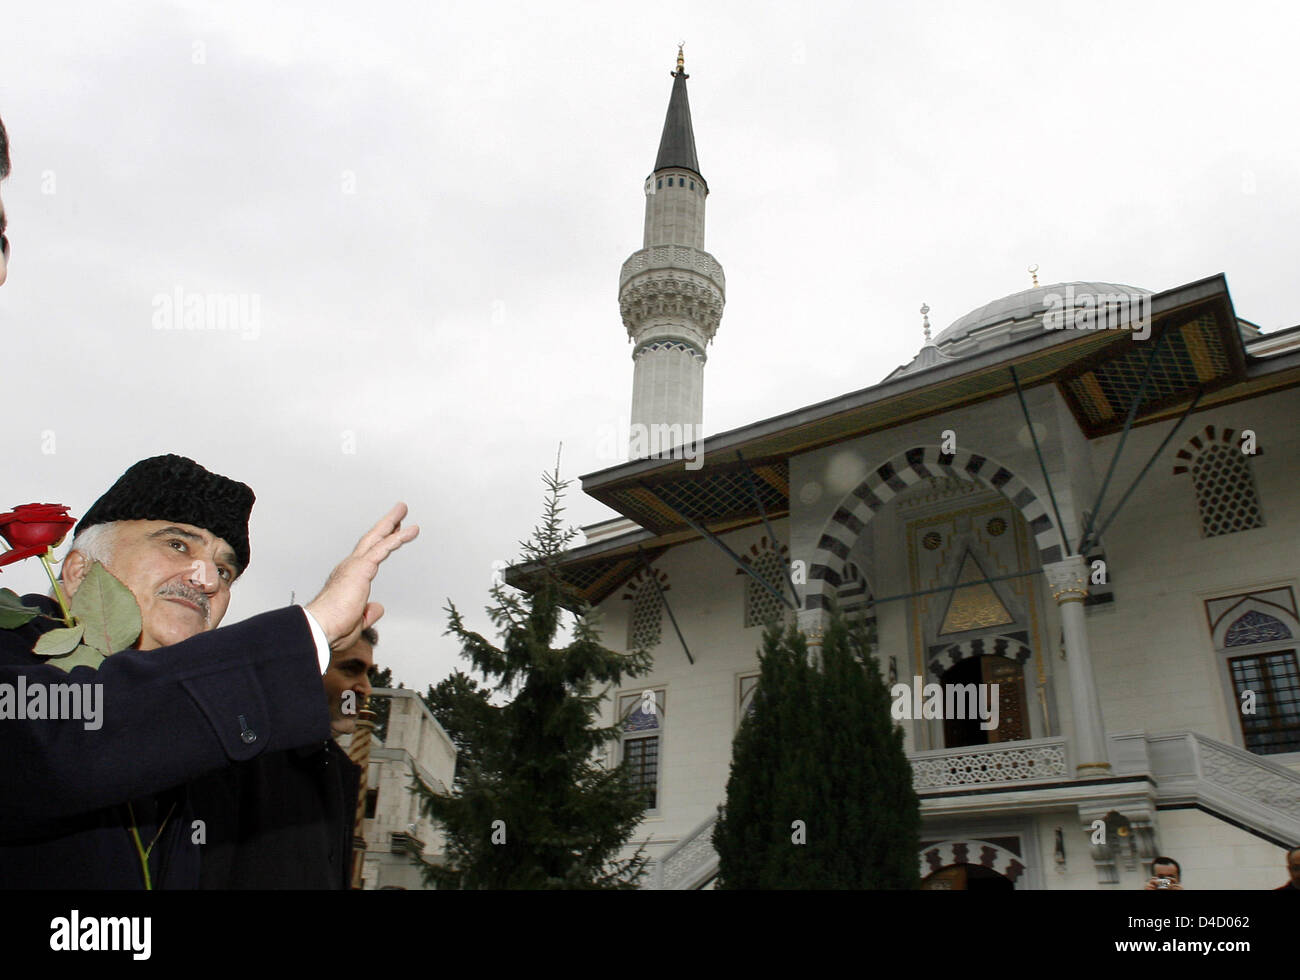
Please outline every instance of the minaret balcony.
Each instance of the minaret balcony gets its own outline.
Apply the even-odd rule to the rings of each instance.
[[[633,278],[648,271],[669,270],[680,270],[697,274],[708,280],[725,296],[725,276],[721,264],[708,252],[686,245],[669,244],[653,246],[636,251],[624,262],[620,273],[619,286],[621,292]]]

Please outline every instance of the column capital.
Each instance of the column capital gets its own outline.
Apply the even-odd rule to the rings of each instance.
[[[799,630],[811,638],[815,636],[820,640],[830,622],[830,618],[824,609],[817,608],[802,608],[796,612],[796,623]]]
[[[1043,565],[1043,571],[1052,591],[1053,597],[1059,605],[1069,602],[1082,602],[1088,594],[1089,566],[1085,558],[1080,555],[1071,555],[1060,561]]]

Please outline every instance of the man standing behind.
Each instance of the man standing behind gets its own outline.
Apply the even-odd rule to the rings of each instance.
[[[322,677],[331,712],[331,730],[334,737],[354,733],[359,710],[365,706],[372,690],[368,672],[374,667],[373,650],[379,641],[377,632],[372,626],[363,630],[356,643],[348,649],[334,653],[329,668]]]
[[[322,679],[331,715],[331,738],[311,746],[265,755],[198,780],[190,787],[195,816],[206,821],[208,840],[201,849],[200,885],[202,889],[346,889],[350,884],[353,825],[361,772],[333,739],[355,729],[357,714],[371,691],[367,672],[372,663],[377,633],[368,626],[352,646],[335,652]]]

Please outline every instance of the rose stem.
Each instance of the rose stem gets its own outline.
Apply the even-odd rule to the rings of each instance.
[[[71,612],[64,597],[63,592],[54,574],[50,559],[53,552],[52,546],[40,556],[49,577],[54,590],[55,596],[61,610],[66,627],[73,627],[73,622]]]

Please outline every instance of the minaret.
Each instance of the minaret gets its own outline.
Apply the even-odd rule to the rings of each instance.
[[[633,455],[639,455],[637,432],[674,433],[669,441],[650,436],[651,447],[663,449],[702,438],[703,406],[703,374],[707,346],[717,330],[725,301],[725,280],[721,265],[704,249],[707,184],[699,170],[686,87],[683,53],[679,46],[672,91],[654,170],[645,183],[644,245],[621,266],[619,299],[622,318],[633,346],[634,376],[631,414]],[[662,425],[682,427],[671,430],[653,428]]]

